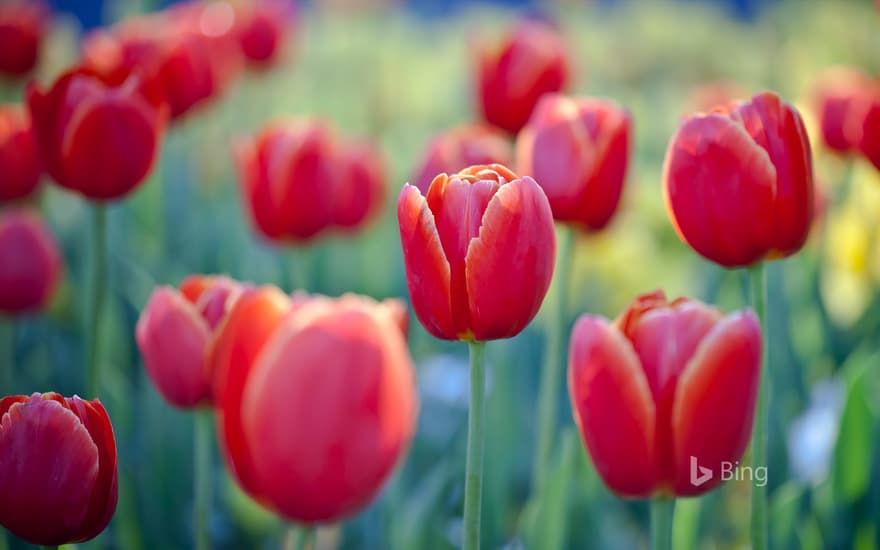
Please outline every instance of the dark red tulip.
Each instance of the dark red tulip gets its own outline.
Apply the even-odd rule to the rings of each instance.
[[[0,524],[16,536],[34,544],[50,546],[87,541],[97,536],[107,526],[115,511],[118,493],[117,470],[117,454],[112,425],[106,411],[99,400],[85,401],[76,396],[67,399],[57,393],[33,394],[29,397],[23,395],[0,398],[0,495]]]
[[[568,383],[574,416],[597,471],[609,489],[621,496],[645,498],[657,495],[693,496],[707,492],[721,483],[723,462],[735,466],[748,444],[760,378],[761,358],[761,334],[758,320],[750,310],[723,316],[719,310],[683,297],[668,303],[662,291],[636,298],[613,324],[601,317],[582,315],[575,324],[570,340]],[[704,477],[707,469],[713,473],[710,479]]]
[[[860,108],[856,115],[856,120],[855,124],[858,129],[858,139],[857,146],[859,151],[880,171],[880,82],[873,84],[870,89],[861,100]]]
[[[478,96],[483,115],[487,122],[511,133],[516,133],[524,126],[541,96],[547,93],[560,92],[566,85],[569,75],[568,63],[563,43],[557,32],[547,24],[535,21],[528,21],[517,25],[495,48],[481,50],[478,69]]]
[[[294,5],[288,0],[257,0],[245,4],[239,9],[238,35],[242,52],[249,63],[258,66],[265,66],[276,62],[288,38],[295,14]]]
[[[339,299],[298,297],[292,301],[273,286],[244,291],[218,334],[212,357],[215,375],[221,440],[227,462],[244,489],[260,502],[291,521],[310,524],[336,522],[360,511],[376,494],[408,446],[414,432],[418,406],[411,361],[398,322],[398,308],[350,294]]]
[[[145,180],[154,163],[167,119],[167,106],[157,91],[135,74],[122,81],[111,80],[85,68],[76,68],[60,76],[46,93],[33,85],[28,88],[27,98],[41,155],[50,176],[61,186],[79,193],[92,200],[110,200],[123,197]]]
[[[58,247],[52,234],[36,214],[23,209],[0,210],[0,313],[15,314],[38,310],[46,306],[61,278],[62,264]]]
[[[335,205],[334,223],[339,227],[350,230],[357,230],[377,214],[385,199],[387,171],[381,150],[372,143],[364,141],[343,145],[338,152],[338,162],[341,170],[336,179],[336,187],[332,198]]]
[[[0,105],[0,202],[5,202],[25,198],[34,193],[40,181],[42,168],[38,153],[36,140],[28,113],[20,105]]]
[[[48,9],[42,2],[30,0],[20,0],[7,3],[0,3],[0,76],[20,77],[29,73],[34,69],[38,62],[46,25],[49,15]]]
[[[136,327],[136,339],[144,360],[144,366],[157,389],[170,404],[180,408],[191,408],[211,401],[212,374],[207,361],[208,350],[217,327],[231,308],[241,291],[241,285],[228,277],[195,275],[189,277],[182,283],[179,291],[170,287],[159,287],[153,293],[143,311]]]
[[[850,152],[859,148],[861,130],[856,111],[860,110],[858,105],[872,84],[868,76],[855,69],[838,67],[826,71],[820,78],[815,95],[821,130],[821,137],[826,147],[835,152],[844,153]]]
[[[424,327],[437,338],[481,341],[512,337],[521,332],[536,314],[548,290],[554,267],[556,247],[552,213],[547,198],[536,182],[530,177],[519,177],[503,165],[471,166],[456,175],[439,174],[424,197],[415,186],[405,185],[398,198],[398,217],[409,291],[415,313]]]
[[[517,140],[517,166],[520,173],[534,177],[548,196],[555,220],[573,223],[589,230],[600,230],[607,225],[616,211],[623,189],[630,152],[631,117],[627,111],[610,100],[589,98],[575,99],[555,94],[548,94],[541,99],[528,124],[520,133]]]
[[[505,134],[489,126],[474,124],[468,124],[453,128],[432,139],[422,160],[413,184],[424,194],[437,174],[444,173],[453,174],[469,166],[493,164],[511,165],[513,161],[513,152],[512,147]]]
[[[705,258],[727,267],[747,266],[762,260],[789,256],[801,248],[808,235],[813,213],[813,172],[809,140],[800,115],[795,108],[772,93],[766,92],[753,97],[750,101],[719,109],[711,113],[691,116],[685,120],[669,144],[665,163],[664,190],[667,207],[679,236]]]

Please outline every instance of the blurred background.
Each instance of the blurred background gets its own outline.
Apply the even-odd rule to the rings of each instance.
[[[774,339],[770,367],[779,383],[773,390],[769,478],[773,548],[880,549],[880,301],[877,290],[880,273],[880,173],[866,161],[842,159],[823,151],[817,137],[813,86],[824,69],[843,64],[880,74],[880,14],[870,0],[566,1],[473,2],[317,0],[302,4],[293,37],[281,62],[269,71],[247,73],[223,97],[170,129],[151,179],[130,198],[109,207],[109,295],[104,326],[104,400],[113,418],[120,455],[120,504],[111,527],[88,548],[191,548],[191,421],[161,400],[146,376],[134,339],[134,324],[154,286],[178,283],[189,273],[226,273],[238,279],[293,288],[285,265],[294,257],[310,258],[309,290],[335,296],[349,290],[377,297],[407,297],[395,209],[396,192],[415,175],[424,149],[434,134],[477,117],[473,100],[474,44],[494,37],[524,14],[553,20],[563,35],[573,63],[571,94],[611,97],[632,111],[636,138],[621,209],[610,227],[597,235],[578,236],[569,318],[586,311],[613,317],[637,294],[662,287],[670,296],[689,295],[734,310],[747,305],[745,274],[704,262],[677,238],[662,204],[661,180],[664,151],[682,116],[695,109],[707,83],[723,83],[742,97],[770,88],[797,105],[806,118],[815,150],[815,170],[823,193],[833,198],[803,253],[769,265],[770,326]],[[539,506],[529,499],[529,482],[535,435],[535,402],[547,319],[543,312],[521,336],[489,345],[483,532],[484,548],[646,548],[647,505],[615,499],[600,483],[574,429],[567,397],[558,401],[559,437],[549,487]],[[252,134],[274,116],[298,114],[325,116],[345,133],[374,137],[389,162],[388,190],[381,216],[354,237],[330,234],[301,249],[267,244],[254,233],[240,198],[230,147],[236,138]],[[410,337],[422,404],[417,436],[408,455],[375,503],[347,524],[319,530],[317,548],[453,549],[460,537],[468,390],[467,349],[429,337],[413,318]],[[17,370],[12,393],[55,390],[68,395],[80,390],[82,346],[79,317],[88,266],[88,215],[84,201],[53,186],[45,186],[40,207],[64,250],[65,280],[47,312],[5,323]],[[677,548],[733,549],[748,545],[748,481],[732,481],[706,496],[679,503],[674,531]],[[56,13],[36,78],[44,84],[75,60],[84,31],[166,5],[158,1],[52,1]],[[215,452],[215,501],[209,528],[216,548],[276,548],[284,526],[237,490]],[[23,83],[3,82],[1,94],[6,101],[20,100]]]

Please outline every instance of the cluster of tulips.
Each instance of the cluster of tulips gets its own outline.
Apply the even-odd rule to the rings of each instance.
[[[607,227],[618,209],[632,153],[632,115],[611,99],[565,96],[571,69],[561,36],[547,23],[530,21],[514,27],[499,45],[481,52],[474,89],[485,121],[453,128],[432,140],[412,181],[398,194],[397,215],[411,308],[426,331],[438,339],[468,342],[471,364],[463,548],[479,548],[483,445],[486,341],[515,337],[535,318],[554,280],[558,294],[541,377],[533,492],[542,491],[556,423],[556,384],[566,363],[572,413],[594,467],[608,488],[621,497],[653,500],[655,547],[669,548],[673,498],[703,494],[720,485],[722,464],[739,462],[750,442],[752,467],[766,466],[768,380],[763,263],[797,253],[805,243],[814,217],[814,178],[809,138],[797,108],[770,91],[685,117],[669,142],[661,186],[671,222],[682,240],[701,256],[726,268],[750,269],[754,309],[729,313],[687,297],[668,299],[661,290],[640,295],[614,320],[584,313],[569,332],[565,323],[574,240]],[[418,408],[413,362],[407,348],[408,315],[404,302],[349,295],[333,298],[242,282],[220,275],[193,275],[178,286],[157,287],[140,315],[135,336],[147,373],[161,395],[174,407],[198,410],[200,442],[215,425],[225,462],[240,486],[260,504],[304,529],[300,542],[306,545],[310,526],[343,521],[369,504],[407,450],[415,431]],[[26,107],[2,107],[0,124],[0,311],[12,315],[44,307],[60,277],[62,261],[51,234],[34,212],[18,205],[32,200],[42,174],[96,204],[96,297],[101,295],[103,203],[123,198],[145,181],[158,156],[165,128],[232,85],[245,60],[261,67],[277,61],[290,13],[285,3],[263,0],[252,3],[190,2],[98,31],[84,39],[81,64],[65,72],[45,91],[33,83],[26,91]],[[24,540],[49,545],[84,541],[99,535],[114,514],[117,497],[117,458],[112,426],[101,402],[37,393],[0,399],[0,524]],[[307,118],[274,121],[236,146],[242,201],[260,235],[273,243],[304,245],[328,230],[356,231],[376,215],[388,186],[383,154],[369,141],[341,137],[329,122]],[[856,151],[880,166],[880,92],[867,77],[850,73],[829,78],[820,95],[822,138],[833,151]],[[0,71],[24,75],[33,67],[45,17],[31,5],[0,6]],[[752,546],[767,548],[767,489],[752,487]],[[89,338],[87,392],[100,394],[94,335]],[[198,546],[208,547],[204,514],[196,525]],[[95,333],[101,302],[95,301],[87,330]],[[694,478],[694,465],[712,476]]]

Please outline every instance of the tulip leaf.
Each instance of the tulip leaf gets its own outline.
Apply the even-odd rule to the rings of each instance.
[[[867,491],[870,481],[872,458],[872,445],[875,429],[875,419],[870,405],[869,392],[870,381],[868,365],[875,362],[871,360],[864,360],[851,365],[846,402],[841,419],[837,442],[834,454],[834,490],[837,497],[853,503]]]

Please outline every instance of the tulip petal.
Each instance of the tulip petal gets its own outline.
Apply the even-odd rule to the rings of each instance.
[[[608,487],[620,496],[635,497],[649,497],[655,490],[655,409],[649,386],[634,351],[622,334],[602,318],[586,315],[579,317],[572,332],[569,351],[568,386],[575,419],[596,469]]]
[[[776,181],[776,171],[767,152],[755,143],[741,125],[720,113],[688,118],[670,143],[664,169],[664,195],[675,228],[681,238],[707,259],[728,267],[748,265],[764,257],[769,251],[774,224],[763,222],[773,219]]]
[[[488,340],[515,336],[532,320],[537,313],[549,287],[553,272],[556,252],[555,236],[552,213],[546,196],[535,181],[528,176],[502,185],[492,198],[483,216],[478,237],[470,241],[466,258],[466,280],[472,330],[476,340]]]
[[[99,452],[89,433],[73,412],[57,401],[34,394],[27,401],[13,404],[0,420],[0,495],[0,523],[17,536],[36,544],[49,545],[60,545],[74,540],[88,511],[88,505],[99,472]]]
[[[452,340],[458,338],[453,321],[451,298],[450,266],[444,254],[434,217],[425,199],[416,187],[406,184],[401,192],[398,201],[398,219],[409,293],[416,316],[429,333],[438,338]]]
[[[272,286],[244,291],[217,330],[208,353],[208,360],[213,377],[213,389],[214,401],[217,405],[217,422],[221,445],[232,473],[247,492],[256,498],[260,499],[260,491],[253,474],[250,451],[245,442],[242,426],[241,407],[245,384],[255,359],[264,344],[289,311],[290,301],[281,291]]]
[[[676,469],[675,494],[685,496],[701,494],[721,483],[721,463],[725,461],[734,464],[740,459],[748,443],[751,432],[756,397],[760,381],[761,355],[761,334],[758,320],[752,312],[731,314],[722,320],[709,332],[680,376],[672,417]],[[697,464],[714,472],[711,480],[699,485],[692,484],[690,474],[692,456]]]
[[[210,333],[207,323],[184,297],[170,287],[160,287],[154,291],[136,327],[136,338],[144,360],[144,364],[151,379],[164,398],[174,406],[186,408],[194,406],[210,396],[210,385],[204,374],[204,361]]]

